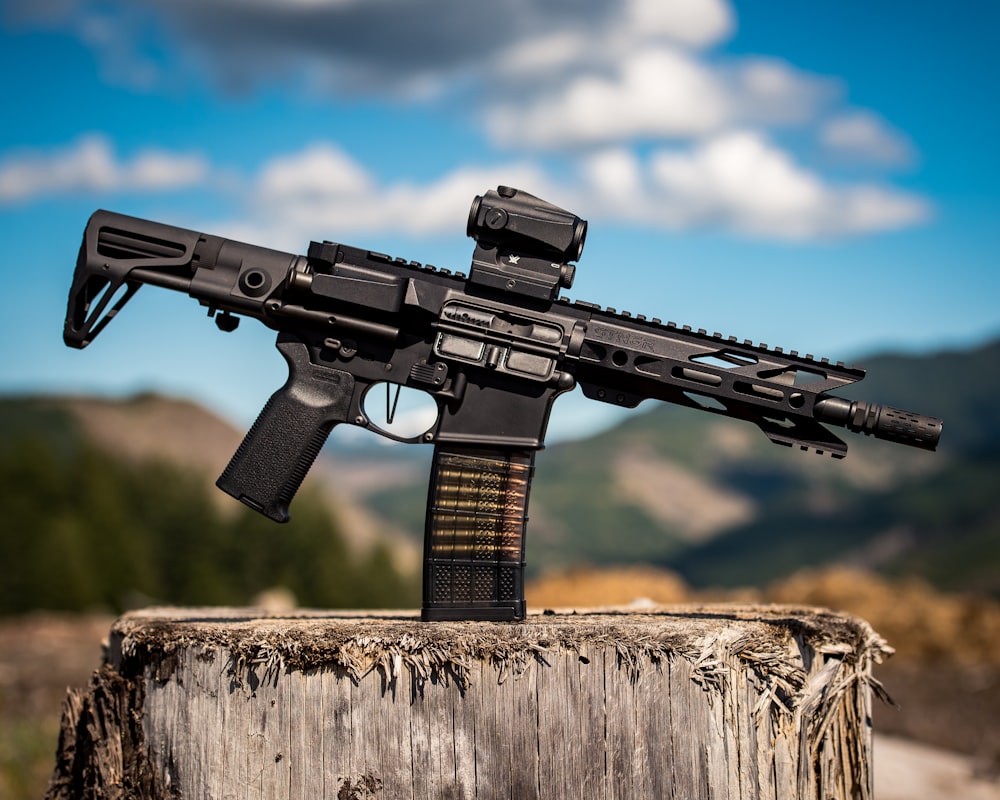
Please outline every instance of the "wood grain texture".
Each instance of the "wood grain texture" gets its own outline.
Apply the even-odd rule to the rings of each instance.
[[[299,612],[294,616],[268,616],[240,609],[155,609],[124,615],[112,628],[107,662],[88,689],[71,694],[64,717],[64,740],[49,798],[129,797],[122,787],[141,784],[145,797],[280,798],[506,798],[871,798],[871,665],[889,650],[864,621],[808,607],[667,607],[648,611],[532,615],[523,623],[420,623],[414,615]]]

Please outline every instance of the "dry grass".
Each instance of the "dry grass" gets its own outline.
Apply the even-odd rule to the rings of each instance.
[[[833,567],[820,570],[803,571],[767,589],[764,600],[781,603],[796,602],[844,610],[868,620],[897,650],[896,661],[944,662],[964,665],[988,665],[1000,667],[1000,603],[982,596],[942,593],[918,578],[891,580],[852,568]]]
[[[682,579],[670,572],[646,566],[636,566],[605,570],[583,568],[553,574],[527,584],[526,599],[530,608],[587,608],[630,605],[637,602],[649,602],[666,605],[686,602],[690,597],[690,592]]]
[[[826,607],[863,617],[897,650],[896,661],[945,662],[966,665],[988,665],[1000,667],[1000,603],[980,596],[943,593],[916,578],[894,580],[855,568],[833,567],[799,572],[762,590],[693,590],[671,571],[642,566],[600,569],[582,568],[546,575],[529,583],[525,590],[529,607],[596,607],[639,603],[672,604],[691,602],[768,602]]]

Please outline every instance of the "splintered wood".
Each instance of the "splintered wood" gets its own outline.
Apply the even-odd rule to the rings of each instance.
[[[532,615],[523,623],[422,623],[408,614],[305,612],[283,617],[230,609],[156,609],[128,614],[114,623],[107,660],[88,689],[72,692],[65,707],[59,758],[48,797],[230,798],[508,798],[871,798],[870,702],[874,689],[871,665],[891,651],[862,620],[817,609],[708,606],[613,612]]]

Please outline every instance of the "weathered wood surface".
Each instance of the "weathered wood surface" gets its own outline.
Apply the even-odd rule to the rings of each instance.
[[[308,612],[272,617],[250,610],[156,609],[128,614],[113,625],[107,660],[88,689],[71,692],[66,705],[58,760],[49,798],[129,797],[166,798],[509,798],[870,798],[872,664],[889,651],[864,621],[816,609],[709,606],[644,611],[532,615],[523,624],[422,623],[410,615]]]

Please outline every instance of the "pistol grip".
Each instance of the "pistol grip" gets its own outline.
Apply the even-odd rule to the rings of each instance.
[[[346,420],[354,390],[354,379],[349,373],[317,367],[311,363],[306,345],[294,337],[283,333],[278,340],[278,348],[289,364],[289,378],[285,385],[272,395],[217,482],[219,488],[257,511],[278,522],[287,522],[290,517],[288,507],[335,424]]]
[[[426,621],[441,620],[485,620],[506,621],[523,619],[525,615],[524,582],[524,537],[527,520],[527,507],[535,451],[492,449],[469,449],[439,444],[435,449],[425,527],[422,619]]]

